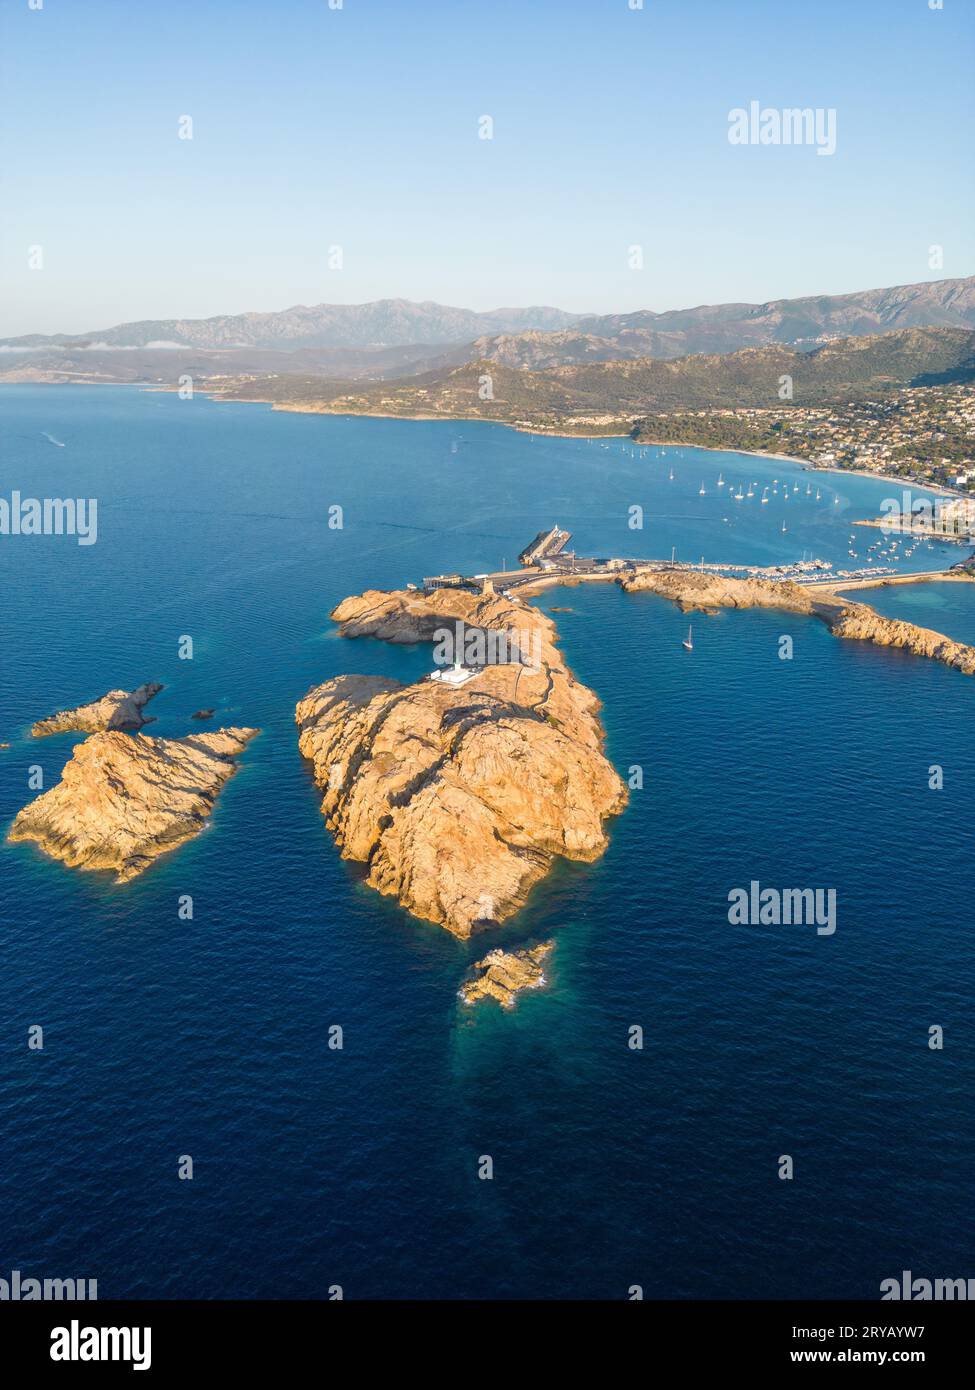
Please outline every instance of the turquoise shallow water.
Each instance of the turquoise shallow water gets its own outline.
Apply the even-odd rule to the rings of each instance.
[[[817,505],[795,465],[692,451],[539,440],[487,425],[314,418],[127,390],[5,387],[0,393],[4,494],[98,496],[100,540],[1,538],[2,623],[0,817],[6,825],[26,799],[30,763],[56,779],[75,739],[25,740],[32,719],[115,686],[163,680],[151,733],[183,734],[193,709],[216,704],[222,721],[260,725],[205,834],[124,887],[50,863],[28,846],[3,846],[0,993],[0,1266],[52,1277],[98,1277],[101,1296],[319,1296],[338,1282],[349,1297],[622,1297],[636,1283],[650,1296],[874,1297],[888,1275],[968,1276],[974,1263],[968,1189],[973,1157],[971,785],[975,776],[970,679],[909,655],[836,640],[815,620],[754,611],[695,618],[695,653],[681,649],[686,620],[663,600],[599,585],[548,592],[572,668],[602,696],[610,757],[645,774],[598,864],[559,866],[510,926],[466,947],[373,894],[332,848],[294,738],[293,705],[310,685],[345,670],[421,675],[429,653],[337,639],[326,615],[344,594],[403,583],[442,568],[492,568],[550,521],[573,529],[580,553],[680,555],[762,564],[813,554],[845,562],[849,519],[876,514],[887,486],[869,479],[820,477]],[[549,990],[523,999],[513,1014],[461,1008],[455,993],[469,961],[492,944],[557,937]],[[837,888],[838,931],[728,925],[727,893],[756,877],[764,885]],[[972,639],[975,605],[964,585],[869,591],[878,607]],[[715,485],[719,473],[738,482],[801,479],[801,493],[736,508]],[[941,589],[944,606],[924,617],[903,607]],[[44,1053],[26,1050],[26,1029],[45,1025]],[[177,1160],[194,1155],[194,1181],[177,1181]],[[182,893],[194,895],[194,921],[176,918]],[[180,635],[194,636],[194,661],[177,660]],[[644,531],[627,527],[630,505],[646,507]],[[926,1047],[931,1024],[945,1028],[944,1051]],[[326,1047],[333,1023],[346,1030],[342,1053]],[[646,1030],[642,1052],[626,1047],[631,1024]],[[796,1162],[793,1182],[776,1177],[782,1153]],[[494,1181],[476,1178],[482,1154],[494,1157]],[[344,507],[344,530],[328,529],[328,506]],[[944,790],[928,789],[931,764],[944,766]],[[794,638],[794,660],[777,658],[783,633]]]

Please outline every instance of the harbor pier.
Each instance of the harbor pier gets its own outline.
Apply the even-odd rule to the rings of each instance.
[[[560,584],[590,581],[610,581],[645,570],[694,571],[719,575],[794,582],[816,588],[858,588],[945,578],[967,578],[971,576],[959,568],[903,574],[889,567],[875,566],[836,571],[831,561],[807,558],[790,564],[766,566],[679,561],[674,558],[658,559],[643,557],[581,557],[566,548],[571,535],[557,526],[539,532],[521,554],[520,568],[465,575],[456,571],[424,577],[422,584],[424,592],[442,588],[458,588],[477,593],[498,593],[513,599],[519,591],[533,592],[539,589]]]

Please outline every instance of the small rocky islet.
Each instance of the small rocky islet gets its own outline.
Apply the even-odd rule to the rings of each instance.
[[[35,722],[31,729],[31,737],[38,738],[64,732],[78,732],[91,733],[114,730],[138,730],[151,721],[152,716],[143,716],[143,708],[164,688],[160,683],[148,682],[129,692],[121,689],[109,691],[90,703],[67,709]]]
[[[493,998],[506,1010],[513,1009],[519,992],[541,988],[547,983],[543,966],[555,946],[553,940],[519,951],[492,950],[475,964],[472,978],[462,985],[459,995],[465,1004],[473,1004],[483,999]]]

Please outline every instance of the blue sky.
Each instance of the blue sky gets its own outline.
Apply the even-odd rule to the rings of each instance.
[[[641,11],[620,0],[346,0],[338,11],[322,0],[45,0],[0,0],[0,333],[85,331],[143,317],[186,317],[398,296],[485,308],[534,302],[603,312],[846,291],[975,272],[972,152],[975,147],[975,6],[968,0],[946,0],[940,12],[921,0],[645,0]],[[727,113],[754,100],[765,106],[836,108],[837,152],[824,158],[811,147],[732,146]],[[478,117],[494,119],[494,140],[478,140]],[[930,245],[944,246],[943,270],[928,267]],[[27,269],[30,246],[43,248],[43,270]],[[628,269],[627,251],[642,246],[643,271]],[[342,246],[343,269],[328,269],[328,248]],[[182,115],[193,118],[193,140],[177,138]]]

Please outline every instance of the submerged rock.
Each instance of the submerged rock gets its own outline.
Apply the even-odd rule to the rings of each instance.
[[[569,674],[554,643],[554,624],[535,609],[458,590],[439,590],[427,596],[410,591],[370,592],[340,604],[334,613],[346,635],[374,634],[394,642],[430,640],[452,618],[473,630],[516,633],[522,649],[533,647],[536,666],[508,660],[485,666],[459,687],[428,680],[411,685],[377,677],[342,676],[311,690],[297,706],[300,752],[312,762],[327,825],[345,857],[368,865],[367,882],[414,913],[466,939],[480,925],[501,922],[522,907],[532,886],[548,872],[556,856],[591,862],[607,847],[603,821],[625,805],[626,788],[603,754],[597,698]]]
[[[183,738],[162,739],[113,731],[96,733],[76,746],[59,783],[20,811],[11,826],[9,841],[34,841],[48,854],[73,868],[113,870],[120,884],[146,869],[154,858],[200,833],[223,785],[236,769],[234,758],[259,731],[255,729],[233,728]]]
[[[131,692],[114,689],[90,703],[59,712],[34,724],[30,732],[34,738],[68,731],[91,733],[115,730],[138,730],[151,721],[151,717],[143,717],[143,707],[164,688],[160,683],[148,682]]]
[[[550,940],[530,949],[508,952],[498,949],[491,951],[475,965],[476,976],[461,987],[460,996],[466,1004],[472,1004],[483,998],[494,998],[506,1009],[513,1009],[516,995],[522,990],[539,988],[546,983],[542,964],[555,946]]]
[[[197,720],[209,720],[214,716],[215,710],[212,708],[206,708],[195,711],[190,717]]]

